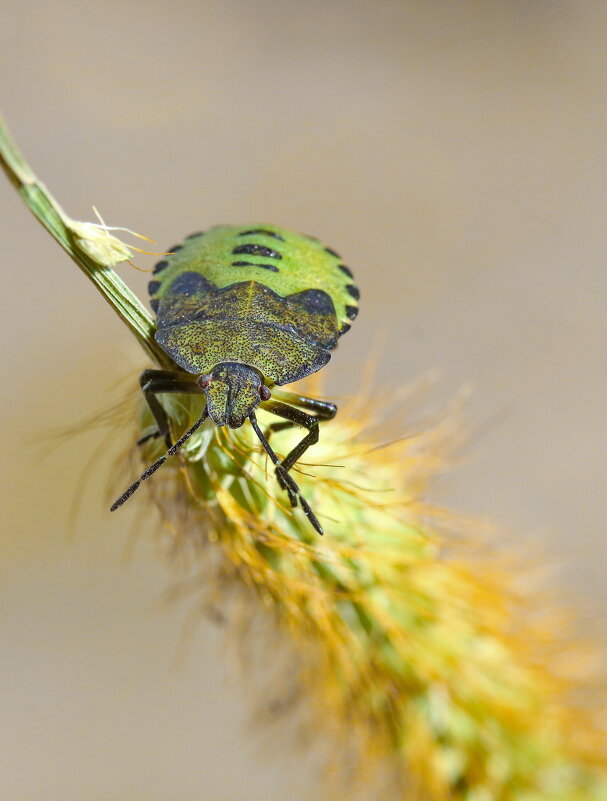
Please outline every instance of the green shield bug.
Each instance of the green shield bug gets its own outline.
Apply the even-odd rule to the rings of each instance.
[[[151,306],[157,317],[156,341],[175,363],[175,370],[145,370],[140,377],[141,387],[158,428],[138,442],[164,436],[168,449],[112,506],[113,511],[129,499],[140,485],[174,454],[209,416],[216,425],[238,428],[248,419],[275,467],[278,484],[287,492],[292,506],[299,504],[316,531],[322,535],[322,527],[289,472],[305,451],[319,440],[319,422],[335,417],[336,405],[277,389],[320,370],[329,360],[340,336],[348,331],[358,312],[359,289],[353,284],[353,276],[335,251],[322,245],[318,240],[266,224],[243,226],[220,226],[189,236],[156,265],[149,287]],[[168,417],[157,396],[163,393],[205,393],[207,403],[201,418],[176,442],[172,443]],[[307,433],[281,462],[267,440],[271,432],[297,425],[307,428]],[[283,419],[263,433],[259,426],[255,412],[257,406]]]

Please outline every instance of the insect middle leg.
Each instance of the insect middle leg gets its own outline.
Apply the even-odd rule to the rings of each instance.
[[[183,374],[164,370],[146,369],[140,374],[140,385],[145,398],[156,423],[157,428],[141,437],[136,444],[141,445],[148,441],[163,436],[168,449],[172,446],[169,418],[164,408],[156,396],[160,394],[200,394],[204,391],[193,381],[183,378]]]
[[[338,410],[335,404],[328,402],[293,393],[273,390],[273,396],[279,400],[285,402],[289,405],[303,408],[315,412],[313,416],[320,422],[334,418]],[[291,428],[299,423],[291,419],[280,422],[271,424],[265,431],[265,435],[269,439],[273,433]],[[261,408],[267,408],[264,403]]]
[[[281,393],[282,397],[286,397],[301,406],[316,411],[316,415],[309,414],[295,407],[279,401],[269,400],[261,404],[263,409],[284,418],[285,422],[272,424],[269,428],[269,432],[286,429],[294,425],[299,425],[308,429],[308,433],[289,453],[281,462],[281,470],[278,475],[280,484],[284,485],[283,475],[289,471],[310,446],[317,443],[319,438],[319,422],[333,418],[337,412],[337,408],[334,404],[288,393]]]

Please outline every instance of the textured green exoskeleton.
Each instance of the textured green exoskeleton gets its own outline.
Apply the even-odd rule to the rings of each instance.
[[[149,287],[152,308],[157,316],[156,340],[175,363],[175,371],[147,370],[141,375],[141,385],[158,427],[150,436],[164,436],[169,450],[136,481],[111,508],[116,509],[171,455],[175,453],[208,416],[218,425],[239,428],[248,418],[266,451],[275,465],[278,482],[288,493],[292,506],[299,504],[319,534],[323,529],[288,472],[309,446],[318,441],[318,423],[336,415],[336,405],[272,388],[299,380],[319,370],[330,360],[330,352],[358,314],[359,289],[353,284],[353,275],[337,254],[314,239],[266,224],[243,226],[220,226],[192,235],[156,265]],[[168,416],[155,395],[163,393],[204,393],[207,405],[201,419],[176,443],[172,444]],[[281,462],[268,443],[268,433],[296,424],[308,429],[307,435]],[[254,415],[257,406],[285,420],[272,425],[264,436]]]

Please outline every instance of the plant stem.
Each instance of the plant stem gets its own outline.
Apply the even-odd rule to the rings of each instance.
[[[0,164],[31,212],[92,282],[100,293],[136,337],[148,355],[161,366],[171,366],[169,361],[154,339],[155,323],[139,300],[110,266],[96,261],[89,256],[78,243],[79,239],[75,234],[75,227],[83,225],[71,220],[45,186],[36,176],[19,150],[0,113]]]

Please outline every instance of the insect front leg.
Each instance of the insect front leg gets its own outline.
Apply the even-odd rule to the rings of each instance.
[[[276,474],[281,487],[288,490],[291,506],[295,507],[298,499],[303,511],[314,528],[319,534],[323,535],[323,529],[307,501],[303,496],[297,484],[284,468],[278,457],[273,450],[259,427],[256,417],[255,412],[251,412],[249,419],[254,430],[273,463],[276,467]]]
[[[156,396],[160,394],[176,394],[180,393],[193,394],[199,394],[203,391],[195,382],[183,378],[183,374],[164,370],[145,369],[140,376],[140,385],[145,398],[156,423],[157,428],[145,434],[136,443],[141,445],[150,440],[160,437],[164,437],[168,449],[172,446],[169,418],[164,408]]]

